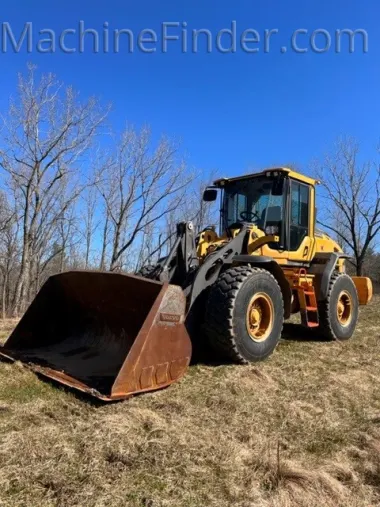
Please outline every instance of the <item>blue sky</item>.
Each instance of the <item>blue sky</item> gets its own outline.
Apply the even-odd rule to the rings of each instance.
[[[6,4],[2,1],[0,23],[9,22],[15,33],[19,33],[25,23],[32,21],[35,32],[46,27],[58,32],[76,26],[83,19],[86,28],[102,29],[104,22],[108,22],[110,29],[130,28],[137,33],[146,27],[159,31],[162,21],[186,22],[189,30],[205,28],[216,34],[221,29],[230,27],[235,19],[238,34],[251,27],[262,33],[267,29],[278,29],[279,33],[273,38],[270,53],[247,54],[240,50],[233,54],[207,53],[202,45],[197,54],[181,54],[179,43],[171,43],[167,53],[144,54],[137,51],[130,55],[122,45],[119,54],[92,54],[89,42],[83,54],[45,54],[9,51],[1,54],[0,109],[4,108],[9,96],[15,89],[17,72],[25,69],[26,61],[36,63],[41,71],[53,71],[62,80],[78,89],[85,96],[94,94],[113,104],[111,120],[116,129],[122,128],[126,121],[136,124],[149,123],[156,135],[163,133],[179,138],[191,164],[207,172],[214,169],[222,176],[246,172],[247,168],[268,166],[293,162],[307,170],[308,163],[325,152],[340,134],[356,135],[362,145],[363,155],[372,157],[379,137],[380,102],[379,98],[380,58],[379,1],[329,0],[256,0],[235,2],[203,0],[148,0],[141,2],[122,0],[95,1],[82,0],[59,2],[48,0],[15,0]],[[365,55],[358,47],[356,54],[348,54],[347,43],[342,45],[342,52],[296,54],[290,51],[282,54],[280,48],[288,44],[293,31],[302,28],[312,30],[323,28],[333,33],[337,29],[364,29],[368,31],[369,49]]]

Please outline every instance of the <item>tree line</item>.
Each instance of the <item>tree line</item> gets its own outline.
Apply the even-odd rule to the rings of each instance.
[[[72,87],[63,85],[53,74],[38,76],[35,66],[29,65],[26,73],[19,75],[17,89],[7,111],[1,115],[0,152],[0,313],[3,318],[22,314],[49,275],[72,269],[93,269],[134,272],[147,263],[154,262],[166,252],[173,240],[176,223],[183,220],[193,220],[198,228],[217,223],[217,214],[201,200],[203,188],[212,180],[212,174],[205,178],[186,163],[177,141],[164,137],[154,142],[149,128],[128,126],[120,134],[111,133],[108,117],[111,109],[95,98],[83,99]],[[328,203],[319,213],[323,223],[352,255],[356,271],[363,272],[368,255],[376,256],[375,243],[380,227],[380,170],[371,164],[358,162],[359,147],[352,139],[341,140],[333,155],[317,163],[313,170],[321,176],[325,191],[322,198]]]
[[[120,135],[111,135],[108,123],[109,106],[104,106],[95,98],[84,100],[70,87],[66,87],[51,74],[38,77],[35,67],[29,65],[26,75],[19,75],[17,92],[10,102],[9,109],[1,118],[2,124],[0,135],[0,261],[1,313],[3,317],[22,313],[49,275],[69,269],[90,269],[134,271],[162,254],[172,239],[176,223],[186,218],[195,220],[198,227],[207,222],[207,213],[201,201],[202,178],[181,157],[178,143],[164,136],[154,144],[148,127],[136,128],[128,125]]]

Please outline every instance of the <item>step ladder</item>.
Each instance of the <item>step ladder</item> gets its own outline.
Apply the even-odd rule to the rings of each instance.
[[[297,290],[300,307],[301,321],[303,326],[310,328],[314,328],[319,326],[318,307],[314,286],[308,282],[306,278],[302,281],[300,280],[296,288]],[[305,274],[302,272],[300,272],[300,279]]]

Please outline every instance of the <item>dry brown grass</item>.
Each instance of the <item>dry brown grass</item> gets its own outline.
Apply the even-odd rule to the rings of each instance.
[[[362,309],[359,327],[354,338],[346,344],[315,342],[307,331],[289,326],[286,331],[296,339],[284,339],[271,359],[256,366],[193,366],[184,380],[166,390],[111,405],[94,405],[69,392],[41,380],[20,365],[0,363],[0,506],[84,506],[195,507],[199,506],[276,507],[359,507],[380,505],[380,296],[368,307]],[[8,331],[1,328],[2,337]]]

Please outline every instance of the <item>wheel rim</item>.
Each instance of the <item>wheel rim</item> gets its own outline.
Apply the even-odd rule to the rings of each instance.
[[[340,324],[344,327],[348,326],[352,320],[352,316],[353,308],[351,295],[346,291],[342,291],[339,295],[338,299],[337,308],[337,317]]]
[[[273,304],[271,298],[264,293],[257,293],[252,297],[248,307],[246,317],[246,325],[248,333],[251,339],[256,342],[263,342],[268,338],[273,328],[274,312]]]

